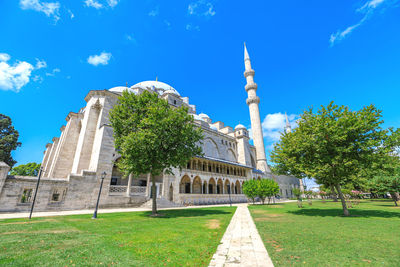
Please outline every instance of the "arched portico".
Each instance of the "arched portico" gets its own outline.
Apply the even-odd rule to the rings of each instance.
[[[186,175],[184,176],[183,176],[180,183],[179,192],[182,193],[191,193],[191,183],[190,178]]]
[[[215,194],[216,188],[216,183],[214,178],[210,178],[208,186],[208,194]]]
[[[203,194],[207,194],[208,192],[207,181],[204,181],[203,184],[203,191],[202,189]]]
[[[193,186],[192,193],[197,194],[201,194],[202,192],[202,185],[200,177],[196,176],[193,181]]]
[[[215,193],[219,194],[223,194],[223,184],[222,179],[218,179],[217,186],[217,192]]]
[[[241,194],[241,188],[240,183],[237,179],[235,186],[235,194]]]
[[[230,190],[230,181],[227,179],[226,178],[224,185],[224,194],[227,194],[231,193]]]

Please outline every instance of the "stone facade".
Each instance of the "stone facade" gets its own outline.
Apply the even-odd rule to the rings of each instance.
[[[101,179],[101,173],[106,172],[100,203],[100,207],[122,207],[139,206],[150,200],[151,193],[149,175],[144,174],[139,177],[123,177],[115,164],[119,157],[114,147],[113,133],[109,119],[109,112],[118,101],[118,97],[126,90],[135,94],[140,94],[145,91],[155,92],[172,106],[178,107],[183,105],[187,107],[194,118],[195,124],[203,130],[204,138],[202,145],[204,156],[192,159],[184,169],[174,169],[172,174],[163,174],[156,178],[157,196],[164,205],[215,204],[233,202],[247,202],[246,198],[242,193],[243,182],[250,179],[274,179],[280,184],[282,197],[291,197],[293,187],[299,187],[299,180],[293,177],[277,176],[271,173],[266,161],[259,107],[259,99],[256,94],[257,86],[254,82],[254,71],[251,67],[249,56],[245,48],[245,76],[247,81],[246,90],[248,94],[248,102],[255,146],[251,145],[248,130],[240,124],[233,128],[220,121],[214,121],[206,114],[197,114],[195,105],[189,103],[189,97],[181,97],[175,89],[164,83],[157,81],[148,81],[139,83],[131,87],[115,87],[108,90],[94,90],[89,92],[85,98],[87,104],[76,113],[72,112],[66,116],[66,125],[61,127],[60,137],[53,138],[51,143],[47,144],[42,163],[43,173],[34,210],[63,210],[91,208],[95,206]],[[0,168],[0,212],[29,211],[35,189],[37,177],[6,176],[10,168],[3,164]]]

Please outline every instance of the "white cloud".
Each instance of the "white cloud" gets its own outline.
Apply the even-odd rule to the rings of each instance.
[[[158,15],[159,13],[159,6],[157,6],[157,7],[149,12],[148,15],[154,17]]]
[[[277,112],[279,113],[267,114],[262,123],[263,136],[266,140],[265,139],[266,143],[273,143],[279,141],[281,136],[281,133],[283,133],[286,123],[285,114],[283,113]],[[298,126],[296,120],[298,116],[295,114],[289,114],[288,117],[292,129]],[[252,139],[252,131],[250,127],[249,132],[250,139]]]
[[[5,62],[9,60],[11,58],[8,54],[4,53],[0,53],[0,62],[4,62],[3,61]]]
[[[188,6],[188,14],[190,15],[194,15],[207,17],[211,17],[215,15],[216,14],[213,4],[204,0],[198,0],[198,1],[190,3]]]
[[[125,36],[126,40],[127,40],[132,43],[135,44],[137,44],[137,41],[135,37],[131,34],[126,34]]]
[[[92,7],[96,9],[100,9],[108,7],[106,6],[113,8],[119,3],[119,0],[109,0],[105,1],[91,0],[84,0],[84,4],[88,7]]]
[[[48,76],[54,76],[61,71],[59,68],[54,68],[50,73],[48,72],[44,75]]]
[[[353,25],[349,26],[344,30],[340,30],[335,33],[331,34],[329,41],[330,45],[333,46],[338,42],[344,39],[345,38],[357,28],[363,24],[365,22],[374,14],[376,9],[381,8],[384,12],[384,8],[391,7],[395,5],[400,0],[369,0],[362,6],[356,10],[357,12],[362,13],[364,14],[361,20],[357,23]]]
[[[87,7],[95,7],[93,8],[99,9],[103,8],[103,5],[97,1],[95,0],[85,0],[84,2]]]
[[[108,5],[112,8],[116,6],[118,4],[119,0],[107,0]]]
[[[101,65],[107,65],[109,60],[111,59],[112,54],[103,51],[100,55],[93,55],[88,57],[87,62],[92,65],[96,66]]]
[[[60,19],[59,11],[60,9],[60,3],[58,2],[42,2],[38,0],[20,0],[20,7],[25,10],[29,10],[27,9],[33,10],[44,13],[45,15],[49,17],[53,17],[56,22]]]
[[[194,25],[190,23],[186,25],[186,30],[190,31],[194,30],[192,31],[200,31],[200,27],[198,25]]]
[[[36,58],[37,61],[36,64],[35,68],[37,69],[46,68],[47,66],[47,65],[46,61],[42,60]]]
[[[30,63],[23,61],[18,61],[12,65],[10,65],[6,62],[11,58],[8,54],[2,53],[0,55],[0,90],[8,90],[18,92],[25,84],[29,83],[31,74],[34,68]]]
[[[72,19],[76,16],[72,13],[72,11],[68,9],[67,11],[70,16],[70,19]]]
[[[34,75],[36,76],[33,76],[32,80],[35,82],[42,83],[43,82],[43,78],[39,75]]]

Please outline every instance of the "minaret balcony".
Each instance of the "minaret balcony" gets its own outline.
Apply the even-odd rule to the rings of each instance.
[[[250,83],[252,84],[247,84],[245,87],[246,92],[247,92],[252,89],[257,90],[257,86],[258,87],[256,83]]]
[[[257,96],[253,97],[250,98],[250,96],[246,101],[247,105],[249,105],[253,103],[259,104],[260,100],[261,99]]]
[[[249,76],[254,76],[255,75],[255,71],[252,69],[248,70],[247,69],[244,73],[244,77],[247,78]]]

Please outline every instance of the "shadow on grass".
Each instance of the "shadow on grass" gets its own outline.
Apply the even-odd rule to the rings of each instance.
[[[233,214],[233,209],[231,213],[226,211],[221,210],[209,209],[184,209],[180,210],[164,210],[158,211],[158,213],[163,215],[164,216],[155,217],[158,218],[162,219],[169,218],[190,217],[196,217],[212,215],[224,215]],[[152,211],[148,211],[141,214],[140,216],[146,217],[150,217]]]
[[[343,214],[343,210],[341,209],[316,209],[312,208],[314,209],[300,209],[293,211],[288,211],[288,213],[290,213],[294,215],[313,216],[320,217],[344,217]],[[372,217],[395,218],[400,218],[400,213],[398,212],[393,212],[381,210],[367,210],[353,209],[349,209],[350,214],[349,218],[354,217]]]

